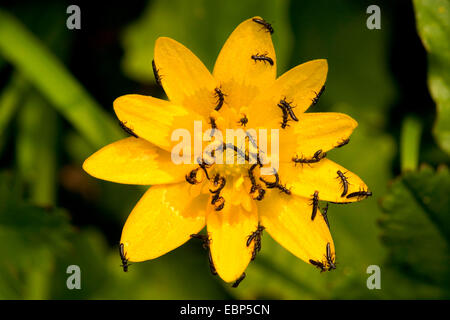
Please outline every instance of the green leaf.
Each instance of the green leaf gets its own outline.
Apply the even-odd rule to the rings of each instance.
[[[419,172],[411,172],[405,173],[393,183],[382,202],[382,206],[385,213],[380,221],[383,242],[389,250],[389,263],[405,276],[409,277],[411,281],[420,281],[441,289],[447,292],[447,299],[450,293],[448,290],[450,282],[450,224],[449,208],[450,204],[449,196],[450,192],[450,174],[447,167],[440,167],[436,172],[428,166],[423,166]]]
[[[16,148],[18,172],[23,180],[30,188],[30,197],[32,202],[37,205],[46,206],[55,205],[56,191],[57,150],[58,129],[57,114],[36,92],[32,91],[24,100],[18,119],[19,125],[16,142]]]
[[[368,5],[363,2],[357,1],[344,2],[340,1],[318,0],[314,1],[294,1],[291,8],[291,19],[295,35],[294,55],[290,65],[294,66],[313,59],[326,58],[329,66],[326,88],[318,104],[310,112],[318,112],[317,108],[332,103],[345,103],[352,107],[348,114],[353,117],[359,122],[363,120],[373,127],[382,128],[386,121],[385,113],[395,97],[396,92],[389,62],[389,35],[393,33],[391,25],[388,8],[382,10],[382,30],[369,30],[366,26],[367,15],[366,10]],[[341,108],[332,111],[343,112]]]
[[[422,125],[419,119],[412,117],[408,117],[403,120],[401,134],[400,152],[401,160],[401,167],[402,171],[412,170],[416,170],[418,165],[419,160],[420,138],[421,140]]]
[[[50,287],[54,265],[54,252],[64,252],[70,243],[69,236],[72,230],[68,222],[68,216],[64,211],[54,208],[43,208],[24,203],[19,195],[17,184],[12,183],[12,176],[0,173],[0,249],[3,257],[0,261],[0,299],[45,299],[50,297]]]
[[[4,138],[3,137],[3,133],[14,115],[16,111],[20,101],[23,93],[26,86],[23,80],[16,74],[14,74],[11,79],[9,83],[3,90],[0,96],[0,137]]]
[[[70,243],[64,251],[55,252],[55,261],[54,265],[53,278],[50,285],[50,292],[52,299],[90,299],[106,285],[113,280],[107,266],[109,250],[103,235],[97,230],[90,228],[85,228],[81,230],[77,230],[70,235]],[[70,290],[67,287],[66,282],[70,274],[67,273],[67,266],[74,265],[80,267],[81,277],[81,290],[74,289]]]
[[[55,56],[32,34],[14,17],[0,8],[0,54],[21,72],[70,123],[90,142],[93,147],[98,148],[114,140],[118,140],[123,136],[118,126],[109,115],[105,113],[81,85]]]
[[[424,46],[428,53],[428,83],[431,94],[437,106],[437,117],[434,129],[434,135],[443,150],[450,154],[450,1],[446,0],[414,0],[415,12],[418,32],[422,40]]]
[[[38,246],[43,243],[57,247],[60,245],[54,240],[63,238],[70,229],[68,217],[64,211],[58,209],[38,207],[25,203],[15,194],[8,190],[11,186],[5,183],[4,173],[1,176],[0,201],[0,222],[1,228],[10,229],[21,235],[23,241],[27,239],[39,238],[42,242],[41,243],[31,242],[27,245],[31,247],[35,245]]]
[[[98,299],[195,299],[231,299],[224,289],[222,280],[211,275],[208,264],[208,259],[205,251],[201,248],[201,244],[191,242],[156,259],[140,263],[133,263],[129,268],[128,272],[123,272],[117,246],[114,251],[108,255],[107,264],[108,280],[93,298]]]
[[[125,50],[123,65],[124,70],[128,76],[140,82],[151,83],[155,81],[151,69],[151,62],[153,55],[155,42],[158,37],[165,36],[170,37],[182,43],[196,54],[211,71],[221,48],[232,31],[243,21],[254,16],[259,15],[269,22],[273,24],[274,30],[273,39],[277,54],[277,64],[280,70],[285,71],[288,56],[291,51],[292,44],[292,38],[287,18],[289,1],[254,0],[246,1],[236,1],[231,4],[226,1],[194,0],[190,1],[178,0],[171,1],[157,0],[151,2],[138,20],[129,26],[124,33],[122,42]]]
[[[23,97],[23,95],[27,89],[27,86],[22,76],[21,78],[16,72],[11,78],[11,79],[7,86],[3,88],[0,97],[0,154],[7,140],[7,129],[17,110]]]
[[[70,225],[68,216],[64,210],[49,207],[43,208],[28,204],[23,201],[17,183],[12,180],[13,176],[2,173],[0,177],[0,250],[5,258],[0,259],[0,299],[72,299],[89,298],[102,288],[109,279],[106,265],[109,252],[103,236],[97,231],[92,229],[77,230]],[[65,282],[69,276],[66,269],[70,265],[78,265],[81,270],[81,290],[69,290]]]

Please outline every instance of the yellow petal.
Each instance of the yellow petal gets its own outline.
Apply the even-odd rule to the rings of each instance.
[[[148,96],[132,94],[119,97],[114,102],[114,109],[118,118],[138,136],[170,152],[175,145],[180,141],[171,141],[172,132],[176,129],[185,129],[192,133],[194,126],[194,121],[201,121],[206,124],[202,116],[181,106],[175,105],[170,102]]]
[[[138,262],[156,258],[178,247],[190,239],[190,234],[197,233],[205,226],[205,215],[207,195],[202,195],[194,197],[198,193],[193,191],[194,187],[186,183],[180,183],[171,185],[162,185],[151,187],[143,196],[133,209],[126,222],[122,232],[121,243],[123,243],[126,256],[130,261]]]
[[[280,161],[287,162],[292,162],[292,157],[296,156],[308,159],[312,158],[315,153],[319,150],[325,152],[339,145],[339,143],[348,138],[357,126],[357,122],[347,115],[339,113],[305,113],[299,116],[299,122],[295,123],[291,122],[291,127],[286,130],[280,130]]]
[[[311,164],[298,164],[295,167],[294,163],[280,163],[279,175],[282,183],[286,183],[288,188],[291,188],[292,193],[296,195],[311,199],[315,191],[319,191],[319,200],[342,203],[343,202],[354,202],[360,200],[356,197],[348,198],[345,197],[351,193],[363,190],[368,191],[367,185],[355,174],[347,170],[343,167],[328,159],[322,159],[320,162]],[[339,170],[344,174],[348,182],[348,193],[342,198],[343,189],[341,180],[338,176],[337,171]]]
[[[83,164],[83,169],[91,175],[97,178],[118,183],[142,185],[167,184],[184,181],[186,174],[196,166],[183,164],[175,165],[171,159],[170,153],[157,147],[143,139],[139,138],[129,137],[110,144],[104,147],[89,157]]]
[[[327,61],[323,59],[319,59],[304,63],[288,71],[278,78],[270,88],[266,90],[254,100],[252,101],[247,114],[249,127],[258,127],[263,126],[273,128],[280,128],[280,123],[282,120],[282,110],[277,106],[282,99],[286,98],[286,101],[291,103],[295,116],[302,122],[302,113],[310,107],[314,99],[325,83],[328,69]],[[287,123],[291,126],[298,124],[292,120]]]
[[[258,210],[260,214],[261,223],[274,240],[275,240],[294,255],[308,263],[310,259],[318,261],[323,261],[325,257],[327,243],[330,243],[331,251],[334,254],[334,244],[327,225],[319,212],[313,222],[311,219],[311,207],[307,200],[299,197],[281,194],[272,191],[270,194],[266,195],[267,199],[265,199],[258,204]]]
[[[188,49],[177,41],[166,37],[162,37],[157,39],[155,46],[154,59],[162,84],[167,95],[171,102],[181,105],[202,115],[207,116],[214,108],[216,99],[214,95],[215,94],[216,82],[211,74],[200,60]]]
[[[215,65],[213,75],[219,82],[223,91],[227,95],[225,98],[225,103],[238,109],[242,106],[247,106],[254,97],[263,92],[264,88],[270,85],[274,82],[276,75],[276,61],[275,52],[271,38],[270,33],[265,31],[260,24],[254,22],[252,19],[261,17],[254,17],[243,22],[236,28],[227,40],[218,57]],[[268,62],[256,61],[250,57],[257,54],[265,54],[273,60],[273,67]]]
[[[258,217],[256,208],[254,205],[251,211],[244,210],[242,206],[231,204],[230,198],[224,193],[225,201],[225,207],[220,211],[215,211],[211,205],[208,206],[207,221],[207,229],[211,240],[210,247],[212,257],[217,273],[224,281],[229,282],[234,281],[240,277],[247,267],[251,259],[254,244],[253,241],[249,247],[245,246],[248,238],[258,227]]]

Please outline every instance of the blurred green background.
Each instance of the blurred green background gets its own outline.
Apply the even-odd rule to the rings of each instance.
[[[384,1],[324,1],[253,0],[247,1],[175,0],[154,0],[108,5],[81,2],[81,30],[68,30],[66,9],[72,2],[54,1],[9,3],[0,8],[0,299],[352,299],[448,299],[450,295],[450,175],[448,171],[450,145],[450,0]],[[119,266],[118,243],[126,217],[146,189],[100,181],[89,176],[80,168],[83,160],[99,148],[124,136],[113,114],[112,101],[122,94],[137,93],[166,98],[155,83],[151,69],[154,42],[160,36],[169,36],[189,47],[211,71],[221,46],[235,27],[244,20],[255,15],[263,16],[274,28],[273,40],[277,53],[278,74],[310,59],[327,58],[329,65],[327,88],[314,111],[333,111],[347,113],[359,122],[348,146],[330,152],[329,156],[364,179],[375,196],[356,204],[343,206],[330,205],[329,218],[336,247],[338,267],[334,272],[322,273],[296,258],[264,234],[261,254],[248,268],[246,278],[236,290],[210,274],[207,255],[197,242],[190,242],[156,260],[132,265],[126,274]],[[381,30],[368,30],[366,7],[376,3],[381,9]],[[67,290],[68,265],[80,265],[82,290]],[[369,265],[379,265],[381,272],[381,290],[369,290],[366,285]]]

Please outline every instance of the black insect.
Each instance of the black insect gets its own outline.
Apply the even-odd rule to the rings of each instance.
[[[264,19],[254,18],[252,20],[257,23],[263,25],[263,28],[268,32],[271,34],[273,34],[274,30],[271,25],[271,24],[267,22]]]
[[[335,204],[343,205],[352,203],[354,202],[337,202],[329,201],[330,203]]]
[[[289,120],[288,117],[288,112],[286,108],[283,104],[279,103],[281,104],[277,104],[277,105],[282,111],[282,117],[281,128],[287,128],[285,127],[289,125],[287,124]]]
[[[347,178],[344,173],[343,173],[339,170],[337,171],[338,177],[336,178],[340,179],[343,189],[343,193],[342,191],[341,197],[343,197],[347,194],[348,190],[348,183],[349,185]]]
[[[242,118],[238,121],[238,125],[239,124],[245,127],[248,122],[248,119],[246,115],[244,114]]]
[[[319,191],[315,191],[311,200],[312,208],[313,206],[312,211],[311,220],[313,221],[317,213],[318,206],[319,202]]]
[[[326,152],[322,152],[322,149],[316,151],[311,159],[310,159],[305,160],[308,161],[305,163],[313,163],[318,162],[327,156],[327,154]]]
[[[326,206],[323,210],[321,214],[322,214],[322,216],[328,227],[330,230],[329,220],[328,222],[327,213],[329,205],[328,201],[326,205]]]
[[[275,176],[275,181],[273,182],[269,182],[262,178],[263,177],[258,178],[264,183],[265,183],[266,187],[270,189],[273,188],[277,187],[279,184],[279,177],[278,173],[275,172],[274,174]]]
[[[258,201],[259,201],[263,200],[266,190],[260,187],[262,186],[258,185],[257,192],[258,190],[258,194],[256,198],[254,199]]]
[[[260,162],[260,153],[258,149],[256,152],[253,152],[249,150],[247,153],[249,157],[249,159],[254,160],[256,160],[259,164]],[[250,163],[250,160],[249,161]]]
[[[210,247],[210,240],[208,236],[199,234],[191,234],[190,237],[193,238],[202,240],[202,245],[204,249],[208,251],[208,256],[209,264],[211,272],[213,275],[217,275],[217,272],[213,262]]]
[[[259,177],[260,181],[261,181],[265,184],[266,188],[270,189],[272,188],[276,188],[279,182],[279,178],[278,174],[275,174],[275,176],[276,180],[274,182],[270,182],[261,177]]]
[[[281,184],[277,184],[276,187],[277,188],[282,192],[286,194],[291,195],[291,193],[290,189],[286,188],[286,186]]]
[[[191,170],[189,174],[185,175],[185,178],[187,182],[193,185],[195,184],[199,184],[197,183],[201,182],[196,179],[199,168],[197,168],[192,170]]]
[[[213,261],[211,253],[211,251],[209,248],[208,253],[208,259],[211,273],[214,275],[217,275],[217,272],[215,267]]]
[[[347,199],[354,198],[352,197],[357,197],[358,199],[359,200],[367,197],[372,196],[372,192],[363,190],[359,190],[361,191],[351,193],[346,196]]]
[[[265,228],[265,227],[258,224],[257,230],[253,232],[248,238],[248,239],[246,244],[248,248],[253,240],[254,242],[254,249],[253,249],[251,261],[252,261],[256,258],[256,254],[261,250],[261,239],[263,231]]]
[[[321,270],[321,272],[324,272],[326,269],[323,263],[322,262],[310,259],[309,262],[313,265]]]
[[[269,57],[268,58],[267,53],[265,53],[261,55],[259,54],[252,55],[251,57],[255,62],[258,61],[263,61],[264,63],[268,62],[272,67],[274,64],[273,59]]]
[[[260,240],[263,231],[265,228],[265,227],[258,224],[257,230],[253,232],[248,238],[247,243],[246,241],[246,246],[249,247],[252,241],[255,239],[255,243],[258,239],[259,238]]]
[[[154,60],[152,60],[152,66],[155,79],[158,85],[162,87],[161,78],[159,74],[159,69],[157,69],[156,65]]]
[[[122,263],[121,267],[123,267],[123,271],[126,272],[128,271],[128,268],[130,264],[128,264],[128,260],[124,251],[124,247],[123,243],[120,243],[119,250],[119,252]]]
[[[225,200],[221,195],[220,197],[220,193],[215,193],[212,198],[211,203],[211,204],[215,206],[215,210],[218,211],[222,210],[224,207]]]
[[[224,97],[227,95],[223,93],[220,88],[217,87],[216,86],[214,95],[217,99],[217,104],[215,108],[216,111],[219,111],[223,105],[224,101]]]
[[[322,149],[321,149],[317,151],[316,151],[314,155],[313,154],[313,159],[319,161],[324,158],[325,158],[327,154],[326,153],[322,153]]]
[[[200,234],[191,234],[190,237],[194,239],[197,239],[202,240],[203,243],[202,244],[204,249],[208,249],[209,247],[209,240],[208,236]]]
[[[218,211],[222,210],[225,205],[225,198],[220,195],[220,191],[225,187],[226,182],[225,177],[223,177],[218,174],[217,173],[214,177],[214,181],[213,181],[215,186],[218,186],[216,190],[213,190],[209,189],[209,190],[213,195],[211,199],[211,204],[214,205],[214,210]]]
[[[215,190],[213,190],[209,189],[210,192],[214,194],[220,193],[221,190],[225,187],[226,181],[225,177],[221,176],[218,174],[217,173],[214,177],[213,184],[214,182],[214,186],[218,186],[219,187]]]
[[[233,283],[232,287],[235,288],[237,288],[242,281],[242,279],[243,281],[246,275],[245,272]]]
[[[259,158],[258,157],[258,162],[254,164],[249,168],[248,173],[252,186],[250,190],[250,194],[254,195],[257,191],[257,195],[252,199],[260,201],[263,200],[265,194],[265,190],[261,187],[261,185],[256,183],[256,179],[253,173],[254,170],[258,165],[261,166],[263,165],[259,162]]]
[[[217,127],[215,119],[216,118],[210,117],[210,123],[212,130],[213,133],[217,128]]]
[[[259,201],[263,200],[266,190],[261,187],[261,185],[257,184],[253,184],[251,188],[250,193],[252,195],[253,199]],[[255,197],[254,195],[257,191],[257,195]]]
[[[254,164],[249,168],[248,172],[249,176],[252,186],[252,187],[256,185],[256,180],[253,173],[254,170],[258,164],[256,163]]]
[[[331,249],[329,241],[326,246],[326,258],[328,265],[328,271],[333,270],[331,269],[336,269],[336,264],[335,266],[334,258],[331,253]]]
[[[139,138],[138,137],[134,132],[133,130],[126,126],[126,122],[119,121],[119,124],[122,129],[128,134],[135,137],[135,138]]]
[[[324,91],[325,89],[325,84],[320,90],[312,100],[312,102],[311,106],[315,105],[318,101],[320,97]]]
[[[289,113],[289,114],[294,121],[299,121],[295,114],[294,115],[293,108],[294,108],[290,103],[286,101],[286,97],[282,100],[280,100],[280,104],[284,106],[285,108]]]
[[[344,139],[340,142],[338,144],[335,148],[339,148],[348,144],[350,140],[349,138],[345,139]]]
[[[316,151],[312,158],[308,159],[303,157],[302,158],[298,158],[297,154],[296,156],[292,158],[292,161],[296,163],[307,164],[316,163],[325,158],[327,154],[326,152],[322,152],[322,149],[321,149],[317,151]]]
[[[210,165],[203,160],[203,158],[200,162],[200,157],[197,158],[197,163],[199,163],[199,167],[203,170],[207,179],[210,180],[209,174],[208,173],[207,168],[208,168],[212,165]]]
[[[230,149],[234,150],[234,152],[243,158],[247,161],[250,161],[250,158],[248,152],[245,152],[243,151],[235,145],[231,143],[223,143],[222,145],[222,149]]]

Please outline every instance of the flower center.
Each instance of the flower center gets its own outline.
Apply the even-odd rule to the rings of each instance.
[[[239,164],[236,163],[232,164],[218,164],[214,165],[213,171],[213,175],[218,174],[221,176],[236,178],[238,178],[245,175],[248,164]]]
[[[274,171],[272,175],[260,176],[260,170],[263,166],[265,154],[256,144],[255,138],[244,128],[249,121],[245,113],[246,107],[241,107],[239,112],[232,108],[221,110],[221,115],[216,109],[210,113],[209,122],[211,129],[211,142],[203,159],[198,158],[199,166],[186,174],[186,181],[191,184],[206,183],[211,196],[211,203],[217,212],[224,208],[226,199],[234,205],[241,204],[248,208],[249,199],[260,201],[264,199],[267,189],[278,189],[286,194],[291,195],[291,190],[281,183],[278,172]],[[228,132],[224,128],[239,128],[239,133],[244,135],[245,141],[238,139],[239,146],[233,142],[228,142]]]

